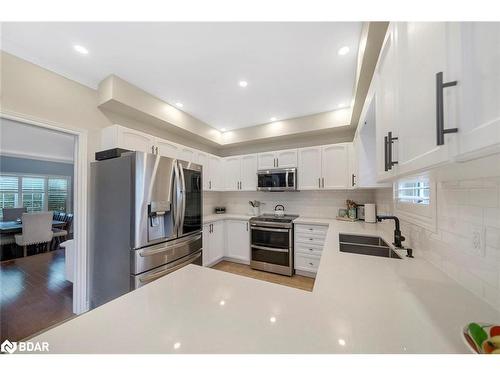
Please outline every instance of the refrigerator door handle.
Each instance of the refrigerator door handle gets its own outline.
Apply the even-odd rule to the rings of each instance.
[[[185,178],[183,169],[182,165],[178,164],[178,168],[180,176],[180,196],[181,202],[179,206],[179,210],[180,210],[179,214],[178,233],[179,236],[183,234],[183,230],[185,217],[186,203],[186,195],[185,188],[186,190]]]
[[[174,165],[174,172],[175,176],[174,180],[175,190],[174,197],[175,195],[174,204],[175,202],[174,209],[174,226],[173,230],[176,235],[178,235],[178,231],[180,220],[180,207],[181,203],[180,190],[180,180],[181,178],[177,162],[175,162]]]

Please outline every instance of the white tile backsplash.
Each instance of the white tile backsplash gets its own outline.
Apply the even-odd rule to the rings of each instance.
[[[407,240],[404,245],[413,247],[416,256],[423,256],[434,265],[442,270],[465,287],[495,307],[500,311],[500,177],[484,178],[443,181],[437,183],[437,233],[422,228],[417,224],[407,222],[402,219],[402,231]],[[394,212],[392,188],[376,189],[375,198],[378,213],[389,214]],[[479,232],[481,239],[480,248],[476,249],[473,245],[474,232]],[[391,233],[393,229],[393,223],[388,222],[383,224],[384,229]]]
[[[250,206],[248,202],[252,200],[257,200],[262,202],[261,209],[261,213],[270,213],[274,211],[274,207],[278,204],[282,204],[285,208],[285,212],[289,214],[296,214],[307,217],[330,218],[334,218],[337,214],[339,208],[346,208],[346,199],[350,199],[358,203],[373,203],[375,198],[373,190],[353,191],[310,191],[288,192],[228,192],[220,193],[220,205],[225,206],[228,213],[242,214],[246,214],[250,212]]]

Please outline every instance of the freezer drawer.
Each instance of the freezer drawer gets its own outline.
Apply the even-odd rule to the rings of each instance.
[[[165,265],[143,273],[139,275],[131,275],[131,288],[136,289],[173,272],[190,264],[202,265],[202,252],[201,250],[191,255],[187,256]]]
[[[131,263],[131,274],[136,275],[150,270],[174,261],[178,259],[197,252],[202,249],[202,234],[200,232],[185,237],[140,249],[131,251],[132,262]]]

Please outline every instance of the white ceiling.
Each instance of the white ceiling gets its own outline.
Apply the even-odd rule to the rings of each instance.
[[[270,122],[270,118],[285,119],[337,109],[342,104],[349,106],[353,98],[358,46],[362,23],[331,22],[317,23],[106,23],[2,23],[1,49],[94,88],[108,75],[114,74],[173,105],[178,102],[185,104],[182,110],[218,129],[235,129]],[[89,49],[88,55],[81,55],[72,49],[77,44]],[[336,52],[343,46],[349,46],[350,52],[342,57]],[[237,84],[241,79],[249,82],[244,90]]]

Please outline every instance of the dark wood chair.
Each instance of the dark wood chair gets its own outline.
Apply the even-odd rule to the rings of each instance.
[[[52,228],[53,234],[53,240],[52,249],[57,249],[61,243],[67,240],[72,225],[73,219],[73,214],[60,213],[58,214],[63,214],[54,220],[64,221],[64,225],[60,228]]]

